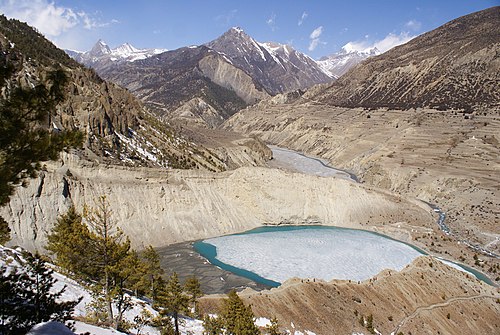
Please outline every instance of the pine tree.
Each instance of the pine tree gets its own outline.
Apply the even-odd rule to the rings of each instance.
[[[77,301],[57,302],[67,287],[64,287],[55,293],[50,291],[56,280],[52,275],[53,270],[49,269],[39,255],[32,255],[28,253],[25,254],[26,262],[26,266],[24,270],[14,270],[9,273],[5,268],[3,271],[0,286],[1,290],[0,297],[0,311],[1,317],[0,334],[23,334],[36,324],[50,320],[63,322],[70,319],[74,308],[81,299]]]
[[[187,278],[184,284],[184,290],[189,296],[189,303],[192,304],[192,307],[195,315],[198,315],[198,311],[197,300],[199,298],[203,295],[203,293],[201,289],[199,280],[194,276],[190,276],[192,277]]]
[[[164,271],[161,267],[160,262],[160,257],[156,251],[152,246],[147,246],[139,255],[140,263],[134,276],[134,283],[132,289],[138,294],[143,294],[151,298],[154,304],[157,297],[159,288],[166,283],[161,279]]]
[[[91,260],[88,251],[88,247],[91,242],[92,236],[88,228],[82,221],[82,216],[76,210],[73,205],[67,212],[59,217],[55,225],[48,236],[48,242],[46,249],[52,252],[56,258],[55,263],[66,271],[77,278],[86,282],[90,282],[97,277],[96,268],[91,264]]]
[[[222,328],[223,326],[220,319],[216,317],[212,317],[208,315],[206,315],[203,320],[203,326],[204,330],[203,334],[206,335],[218,335],[223,334]]]
[[[20,332],[24,329],[23,326],[25,317],[22,308],[24,304],[24,292],[21,284],[23,274],[14,269],[15,270],[10,270],[5,267],[1,267],[0,290],[0,334],[6,334]]]
[[[1,216],[0,219],[0,244],[4,244],[10,240],[10,229],[7,222]]]
[[[87,206],[84,207],[84,218],[92,230],[91,242],[88,249],[89,249],[91,260],[99,275],[98,280],[99,284],[97,288],[102,290],[105,299],[108,318],[108,323],[116,329],[120,328],[121,318],[124,310],[131,306],[126,301],[124,290],[127,278],[130,276],[129,268],[125,264],[131,261],[130,248],[130,240],[124,237],[123,233],[112,219],[112,212],[105,196],[100,196],[95,202],[95,207],[91,208]],[[116,300],[118,309],[116,318],[112,306],[114,300]]]
[[[245,305],[241,299],[233,289],[228,295],[228,298],[224,300],[223,307],[219,317],[220,317],[224,328],[227,335],[257,335],[261,333],[254,322],[254,315],[250,307]]]
[[[170,318],[169,314],[173,316],[174,322],[174,334],[179,335],[179,314],[185,312],[188,306],[189,298],[184,292],[182,287],[179,281],[178,276],[175,271],[170,277],[168,281],[163,290],[161,290],[157,300],[157,306],[161,308],[160,311],[160,315],[165,318]]]

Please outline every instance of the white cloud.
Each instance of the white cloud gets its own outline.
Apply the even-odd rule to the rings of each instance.
[[[79,20],[77,15],[72,9],[58,6],[53,3],[50,3],[44,0],[26,1],[28,0],[9,0],[0,2],[0,12],[3,12],[7,17],[14,18],[27,23],[37,28],[42,33],[51,36],[57,36],[78,24]]]
[[[270,17],[266,22],[269,27],[270,27],[272,31],[275,31],[276,27],[275,25],[276,19],[276,14],[274,13],[272,13]]]
[[[314,51],[318,45],[319,45],[320,41],[319,39],[313,39],[312,41],[311,39],[308,49],[310,51]]]
[[[311,40],[309,45],[308,50],[311,51],[315,50],[318,45],[323,44],[327,44],[319,39],[323,31],[323,27],[321,26],[320,26],[315,29],[312,32],[309,37],[310,37]]]
[[[27,23],[32,26],[38,29],[41,33],[50,38],[57,37],[73,28],[80,26],[86,29],[91,29],[108,26],[119,21],[115,20],[105,23],[99,22],[88,14],[82,11],[77,12],[71,8],[57,5],[53,2],[45,0],[7,0],[5,1],[0,1],[0,11],[10,18],[14,18]]]
[[[368,41],[368,36],[365,36],[365,41],[352,41],[348,43],[343,47],[346,51],[350,51],[369,52],[371,49],[376,48],[382,53],[394,47],[405,43],[417,36],[411,35],[407,32],[402,32],[398,35],[393,33],[389,33],[384,39],[373,42]]]
[[[375,42],[374,46],[379,50],[379,51],[384,52],[396,46],[406,43],[417,36],[411,35],[407,32],[402,32],[398,35],[396,35],[392,33],[388,34],[385,38],[379,41]]]
[[[405,23],[405,27],[414,31],[419,31],[421,27],[422,23],[418,21],[413,19]]]
[[[314,31],[310,34],[310,38],[312,39],[316,39],[319,38],[322,33],[323,28],[324,27],[320,26],[313,30]]]
[[[304,11],[301,16],[298,22],[298,26],[301,26],[305,20],[308,16],[308,13]]]

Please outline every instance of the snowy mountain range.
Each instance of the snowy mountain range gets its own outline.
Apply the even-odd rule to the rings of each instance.
[[[351,68],[367,58],[381,54],[381,53],[377,48],[373,48],[359,51],[352,47],[351,43],[348,43],[338,52],[328,56],[322,57],[317,63],[323,70],[328,73],[332,76],[336,78],[340,77],[345,73]]]
[[[180,118],[185,122],[191,122],[192,118],[196,119],[196,124],[215,127],[239,110],[258,101],[277,94],[306,89],[317,84],[332,82],[351,67],[370,56],[378,54],[376,50],[357,52],[346,47],[341,52],[320,61],[316,61],[288,45],[272,42],[260,43],[244,32],[241,28],[233,27],[216,39],[203,45],[186,47],[170,51],[163,49],[138,49],[127,43],[112,49],[100,39],[89,52],[66,51],[71,57],[87,66],[94,68],[100,76],[127,88],[144,102],[160,116],[169,115],[169,119]]]
[[[247,34],[240,27],[233,27],[218,38],[204,45],[214,50],[227,56],[235,66],[239,67],[265,88],[268,93],[272,95],[310,87],[316,84],[329,82],[333,79],[331,75],[323,70],[312,58],[294,49],[290,46],[272,42],[270,43],[260,43]]]
[[[129,43],[125,43],[113,49],[110,48],[103,40],[99,40],[90,51],[84,52],[69,50],[65,50],[71,57],[83,64],[92,66],[92,64],[109,61],[113,62],[122,61],[127,61],[132,62],[138,60],[145,59],[160,53],[167,51],[167,49],[140,49],[136,48]]]
[[[271,95],[307,88],[316,84],[331,82],[368,57],[381,54],[376,48],[358,51],[349,42],[339,52],[322,58],[318,61],[296,50],[292,46],[273,42],[258,42],[238,27],[233,27],[218,38],[204,45],[220,54],[231,64],[241,69],[249,75]],[[70,56],[79,62],[94,68],[101,76],[112,65],[115,69],[117,63],[143,60],[167,51],[167,49],[156,48],[148,49],[139,49],[126,42],[112,50],[103,40],[99,40],[91,50],[84,52],[69,50],[65,50]]]

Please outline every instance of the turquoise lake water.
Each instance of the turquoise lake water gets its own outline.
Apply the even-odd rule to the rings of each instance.
[[[372,232],[360,230],[326,226],[264,226],[243,233],[235,234],[222,237],[229,242],[234,239],[251,237],[252,243],[256,244],[256,248],[261,248],[265,244],[259,245],[259,241],[263,242],[265,238],[269,238],[269,233],[273,233],[272,238],[278,242],[282,238],[286,239],[294,236],[294,232],[307,238],[308,234],[316,236],[335,234],[340,234],[341,238],[345,236],[353,242],[346,247],[354,245],[363,247],[366,244],[377,242],[375,252],[369,255],[376,261],[377,255],[380,251],[385,252],[384,240],[386,240],[388,246],[396,247],[395,251],[389,250],[382,256],[386,258],[390,258],[391,252],[395,253],[395,258],[401,257],[403,251],[411,254],[410,258],[420,255],[427,255],[426,252],[412,245],[397,241],[386,236]],[[256,261],[265,261],[260,259],[254,260],[252,255],[244,255],[247,259],[239,266],[235,266],[222,261],[218,258],[217,247],[209,242],[218,240],[216,239],[195,242],[193,246],[195,250],[212,264],[237,275],[245,277],[253,281],[272,287],[276,287],[280,285],[283,280],[272,279],[265,277],[272,277],[271,275],[267,276],[260,275],[243,267],[252,268],[246,264],[252,264]],[[479,279],[491,285],[493,284],[486,276],[466,266],[454,263],[475,276]],[[284,252],[282,260],[272,257],[269,261],[276,261],[278,265],[288,263],[287,255],[287,250],[276,250]],[[237,258],[242,256],[245,250],[237,250],[240,242],[234,241],[235,248],[230,251]],[[355,260],[349,264],[349,269],[353,269],[357,266],[363,266],[362,262]],[[319,243],[323,251],[329,248],[323,241],[316,242],[313,239],[309,244]],[[335,263],[335,248],[333,254],[327,263]],[[297,255],[291,255],[296,252],[291,250],[288,254],[297,258]],[[304,255],[308,254],[307,245],[306,249],[302,249]],[[266,254],[255,257],[259,258],[265,258]],[[305,277],[315,277],[314,273]],[[344,277],[339,279],[357,279]],[[338,254],[345,254],[344,249]],[[273,256],[275,252],[267,252]],[[262,239],[256,235],[261,234]],[[342,262],[338,265],[342,266],[344,262]],[[364,262],[364,267],[368,264]],[[398,267],[402,268],[401,263]],[[329,277],[327,280],[334,279]],[[220,241],[217,243],[225,243]],[[355,251],[352,255],[356,255]],[[373,275],[379,272],[376,271]]]

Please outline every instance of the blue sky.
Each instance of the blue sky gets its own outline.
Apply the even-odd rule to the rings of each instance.
[[[441,25],[457,17],[500,4],[498,0],[431,0],[427,1],[389,0],[367,1],[305,0],[299,1],[255,0],[251,1],[191,0],[166,1],[156,0],[131,1],[95,0],[0,0],[0,12],[9,17],[17,18],[34,26],[59,47],[84,51],[89,50],[98,39],[102,39],[112,47],[128,42],[139,48],[165,48],[170,50],[189,45],[199,45],[214,39],[233,26],[239,26],[259,42],[271,41],[288,44],[316,59],[335,52],[348,42],[355,49],[365,49],[376,46],[382,51]]]

